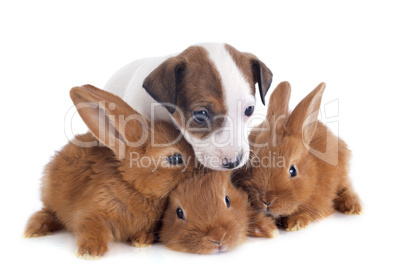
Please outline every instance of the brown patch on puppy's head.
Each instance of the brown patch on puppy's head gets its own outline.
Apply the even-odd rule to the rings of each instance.
[[[265,97],[271,85],[273,75],[269,68],[253,54],[249,53],[240,52],[232,46],[225,44],[226,49],[228,50],[234,61],[238,67],[243,73],[245,77],[249,83],[252,90],[253,94],[255,94],[255,84],[258,84],[261,101],[265,106]]]
[[[198,160],[204,165],[215,170],[232,169],[242,166],[248,157],[249,149],[247,138],[243,136],[245,123],[253,113],[255,102],[255,84],[258,84],[262,102],[271,83],[272,74],[268,68],[252,54],[240,52],[228,45],[207,43],[190,47],[176,56],[169,58],[147,76],[143,84],[146,91],[158,102],[165,106],[173,118],[174,123],[179,127],[188,142],[192,145]]]
[[[212,120],[215,117],[224,117],[226,113],[223,90],[219,74],[214,65],[209,59],[207,51],[203,48],[199,46],[191,46],[178,55],[170,58],[165,61],[146,78],[143,85],[146,91],[156,100],[165,106],[175,119],[177,124],[182,128],[188,129],[195,138],[203,138],[222,126],[223,119]],[[200,111],[202,110],[206,111],[209,117],[209,121],[204,124],[197,123],[193,116],[195,111]]]

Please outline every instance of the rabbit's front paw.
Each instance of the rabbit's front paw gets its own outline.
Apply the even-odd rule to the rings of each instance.
[[[360,201],[357,195],[349,190],[346,190],[346,191],[340,194],[338,198],[334,200],[335,207],[337,210],[343,213],[350,215],[361,215],[362,213],[362,207],[360,203]]]
[[[43,210],[39,211],[32,215],[25,230],[24,237],[27,238],[38,237],[51,234],[53,232],[62,229],[63,227],[59,222],[54,213],[49,210],[45,208]]]
[[[259,216],[254,218],[253,219],[250,223],[249,228],[249,236],[258,237],[274,238],[278,236],[279,236],[279,231],[276,226],[274,221],[273,218],[262,215]]]
[[[76,254],[76,256],[82,259],[89,260],[95,260],[100,258],[108,249],[107,244],[92,243],[88,242],[89,243],[79,245],[78,250]]]
[[[293,216],[282,218],[281,223],[283,227],[284,227],[286,231],[297,231],[307,227],[310,222],[310,220],[306,217],[302,215],[295,215]]]
[[[131,244],[132,246],[137,247],[146,247],[151,245],[154,241],[154,234],[152,233],[141,232],[130,238]]]

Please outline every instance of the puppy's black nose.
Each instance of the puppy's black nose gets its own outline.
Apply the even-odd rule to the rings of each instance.
[[[233,169],[237,167],[240,163],[242,159],[243,155],[243,153],[240,154],[240,155],[236,157],[236,161],[234,162],[229,162],[227,159],[225,162],[225,159],[223,164],[222,162],[222,167],[228,169]]]

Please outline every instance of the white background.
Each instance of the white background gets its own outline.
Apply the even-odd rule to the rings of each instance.
[[[401,266],[401,196],[402,184],[401,155],[401,130],[402,23],[401,8],[396,1],[335,1],[328,3],[321,1],[243,1],[141,1],[2,1],[0,5],[0,23],[1,161],[1,254],[0,261],[18,264],[49,266],[93,265],[160,266],[217,264],[224,266],[257,264],[265,266],[345,266],[364,265]],[[25,224],[30,215],[41,207],[39,192],[41,171],[54,152],[67,142],[64,130],[64,116],[72,105],[68,92],[71,87],[88,83],[102,87],[113,73],[128,62],[143,57],[163,55],[181,51],[191,44],[207,41],[227,42],[240,50],[255,53],[274,73],[272,90],[280,81],[287,80],[292,84],[291,108],[321,81],[328,83],[322,103],[339,103],[339,115],[324,122],[337,121],[340,136],[346,140],[353,152],[351,176],[356,189],[364,203],[364,213],[361,217],[336,214],[321,222],[310,225],[308,229],[293,233],[281,232],[281,236],[272,240],[251,238],[231,252],[208,256],[200,256],[173,252],[159,245],[138,249],[122,243],[112,243],[106,256],[95,262],[80,260],[73,255],[76,250],[74,235],[65,232],[46,237],[31,239],[22,239]],[[260,106],[258,111],[264,113],[265,109]],[[78,121],[75,129],[82,129]]]

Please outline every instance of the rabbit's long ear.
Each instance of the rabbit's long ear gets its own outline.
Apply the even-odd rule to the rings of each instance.
[[[119,97],[110,93],[90,85],[83,85],[85,86],[71,88],[70,95],[79,114],[95,137],[104,144],[113,150],[119,159],[125,158],[125,150],[126,146],[136,146],[141,147],[147,142],[148,136],[148,123],[143,117]]]
[[[289,82],[284,81],[279,84],[272,93],[270,97],[268,109],[267,114],[267,121],[276,121],[281,119],[281,117],[285,118],[288,112],[288,109],[291,91],[291,87]]]
[[[258,145],[267,144],[267,140],[276,140],[277,130],[281,129],[285,122],[287,117],[288,112],[288,108],[291,91],[291,87],[289,83],[285,81],[280,83],[271,94],[267,111],[266,119],[258,126],[254,128],[251,132],[249,136],[249,140],[251,145]]]
[[[300,102],[293,111],[289,117],[286,123],[286,128],[290,130],[292,134],[293,133],[300,134],[306,144],[309,144],[314,134],[316,128],[319,111],[320,106],[322,97],[325,87],[325,83],[320,83],[317,87]]]

